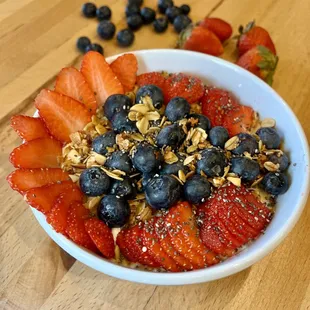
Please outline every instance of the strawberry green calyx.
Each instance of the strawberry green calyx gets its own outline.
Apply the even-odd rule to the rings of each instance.
[[[183,30],[180,34],[177,43],[176,48],[182,49],[183,48],[185,43],[191,35],[192,32],[195,26],[192,24],[191,24]]]
[[[273,81],[273,77],[279,60],[279,57],[275,55],[267,48],[263,46],[260,45],[256,47],[261,57],[261,61],[257,63],[257,67],[260,68],[260,73],[263,79],[270,85],[272,85]]]

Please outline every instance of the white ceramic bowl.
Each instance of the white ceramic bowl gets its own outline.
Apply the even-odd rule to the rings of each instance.
[[[251,106],[259,113],[262,118],[269,117],[276,119],[278,132],[285,138],[285,149],[290,155],[291,163],[289,170],[291,185],[287,193],[279,197],[275,215],[265,233],[246,249],[234,257],[212,267],[201,270],[181,273],[158,273],[135,270],[116,265],[88,251],[72,242],[60,234],[56,233],[46,221],[44,215],[33,209],[34,214],[42,227],[55,242],[67,252],[78,260],[92,268],[111,276],[127,280],[149,284],[164,285],[177,285],[190,284],[210,281],[228,276],[238,272],[250,266],[272,251],[293,228],[301,214],[307,199],[309,190],[309,156],[308,143],[304,133],[296,117],[288,106],[275,91],[257,77],[237,66],[224,60],[199,53],[177,50],[146,50],[134,52],[139,62],[139,73],[164,70],[170,72],[182,72],[191,74],[231,91],[240,99],[241,103]],[[113,61],[117,56],[108,58],[109,62]]]

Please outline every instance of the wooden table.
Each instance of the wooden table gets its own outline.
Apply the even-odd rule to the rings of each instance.
[[[96,41],[96,21],[80,17],[80,7],[84,0],[0,0],[0,139],[1,143],[0,240],[0,309],[179,309],[310,309],[310,224],[309,203],[295,228],[284,242],[271,254],[250,268],[226,279],[198,285],[175,287],[165,287],[142,285],[118,280],[97,272],[76,261],[59,248],[44,232],[21,197],[10,189],[4,178],[13,169],[8,162],[9,152],[21,142],[7,125],[9,116],[17,112],[30,115],[34,112],[32,99],[40,88],[52,82],[56,73],[63,67],[77,63],[81,57],[75,48],[76,38],[84,34]],[[310,32],[309,28],[310,10],[310,0],[193,0],[189,2],[192,8],[191,18],[196,21],[207,15],[222,17],[232,23],[236,32],[239,25],[255,18],[259,24],[269,29],[276,45],[280,60],[273,87],[290,105],[299,118],[310,139]],[[129,50],[153,48],[173,48],[177,37],[171,29],[164,35],[153,34],[151,27],[145,27],[137,33],[135,43]],[[125,25],[123,13],[126,0],[104,0],[96,3],[109,5],[113,12],[113,20],[119,29]],[[106,56],[125,51],[112,42],[103,43]],[[234,42],[227,45],[224,59],[235,61]],[[156,1],[148,0],[147,4],[154,6]],[[176,0],[176,4],[182,4],[182,0]]]

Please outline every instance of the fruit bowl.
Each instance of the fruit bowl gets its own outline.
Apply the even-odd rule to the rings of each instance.
[[[309,190],[309,156],[308,143],[301,127],[296,117],[288,106],[275,91],[257,77],[233,64],[217,58],[198,53],[178,50],[147,50],[134,52],[138,60],[139,66],[138,74],[151,71],[183,72],[197,76],[205,81],[233,92],[243,104],[250,106],[258,112],[261,118],[270,117],[276,120],[278,131],[285,142],[285,151],[290,154],[291,164],[289,168],[289,173],[291,180],[290,190],[278,198],[274,217],[264,234],[237,255],[217,265],[205,269],[179,273],[162,273],[132,269],[115,264],[77,245],[62,235],[55,232],[47,222],[44,215],[32,208],[33,213],[43,228],[54,241],[67,252],[81,262],[96,270],[121,279],[148,284],[165,285],[179,285],[206,282],[229,276],[250,266],[262,258],[274,249],[292,229],[300,216],[306,202]],[[106,59],[111,63],[117,56]]]

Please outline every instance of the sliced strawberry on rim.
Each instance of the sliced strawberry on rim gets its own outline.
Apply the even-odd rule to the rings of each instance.
[[[150,73],[145,73],[137,76],[137,83],[139,86],[150,85],[154,85],[160,88],[160,89],[164,90],[166,78],[165,77],[161,72],[148,72]]]

